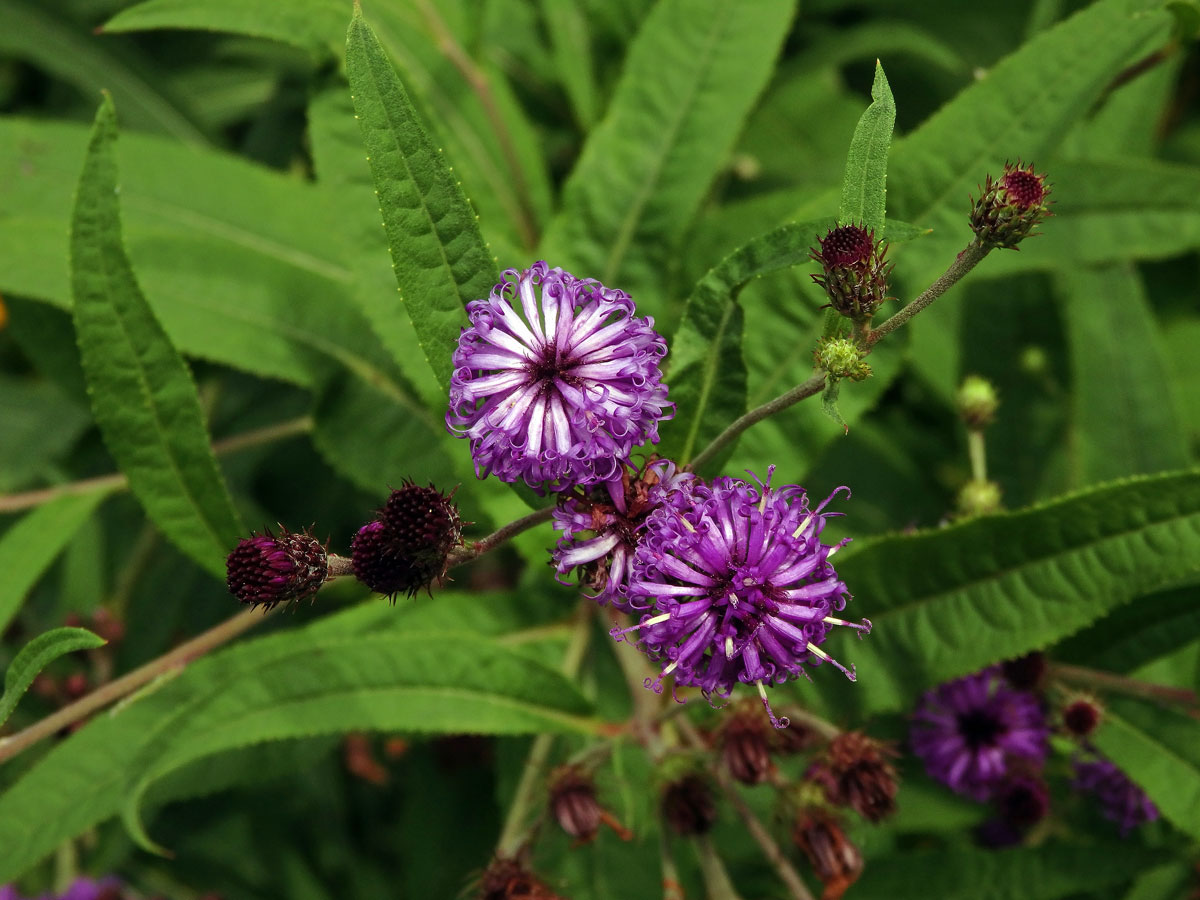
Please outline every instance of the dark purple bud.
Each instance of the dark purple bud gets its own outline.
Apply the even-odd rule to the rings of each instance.
[[[997,181],[987,176],[979,200],[973,202],[970,223],[981,246],[1015,249],[1019,243],[1032,232],[1033,228],[1051,214],[1047,202],[1050,189],[1043,175],[1035,174],[1033,165],[1025,166],[1018,164],[1006,163],[1002,176]]]
[[[227,588],[241,602],[270,609],[279,604],[303,599],[316,593],[328,576],[328,559],[325,547],[308,533],[292,533],[283,528],[278,538],[269,532],[241,540],[227,560]]]
[[[747,785],[755,785],[764,782],[772,768],[770,745],[775,729],[770,728],[757,708],[741,709],[729,718],[719,734],[719,744],[724,765],[735,780]]]
[[[716,820],[717,811],[711,785],[707,779],[698,774],[689,774],[667,785],[662,796],[662,813],[664,818],[679,835],[692,836],[705,834],[711,829]]]
[[[897,755],[892,747],[859,732],[845,732],[833,739],[824,757],[810,771],[809,778],[825,786],[828,802],[841,806],[848,806],[870,822],[876,823],[895,813],[898,787],[896,771],[890,760]]]
[[[480,880],[478,896],[479,900],[564,900],[527,869],[524,864],[515,859],[495,858],[484,872]]]
[[[831,813],[818,807],[811,807],[802,811],[793,826],[793,839],[796,845],[807,857],[817,877],[825,885],[821,900],[839,900],[850,886],[859,878],[863,869],[863,859],[860,851],[846,836],[838,819]]]
[[[1102,710],[1097,703],[1089,699],[1080,698],[1069,703],[1062,711],[1062,719],[1065,729],[1073,736],[1077,738],[1085,738],[1091,735],[1098,726],[1102,718]]]
[[[1041,778],[1030,775],[1019,775],[1013,777],[998,788],[994,800],[1000,819],[1019,829],[1026,829],[1045,818],[1050,808],[1049,794],[1045,783]]]
[[[1036,691],[1040,689],[1044,681],[1048,668],[1045,656],[1040,652],[1035,651],[1024,656],[1009,660],[1003,663],[1001,667],[1004,677],[1014,689],[1027,691]]]
[[[550,808],[556,820],[566,833],[581,843],[587,843],[595,838],[601,821],[602,811],[596,797],[596,788],[593,780],[576,767],[566,767],[553,774],[549,792]]]
[[[393,601],[400,592],[411,596],[421,589],[429,589],[434,581],[444,575],[450,551],[461,544],[461,522],[456,505],[433,487],[423,488],[408,482],[400,489],[393,491],[378,518],[362,527],[352,541],[352,567],[356,577],[374,591],[389,596]]]
[[[819,248],[812,249],[811,258],[821,263],[824,272],[811,276],[825,291],[833,308],[842,315],[862,324],[868,322],[878,307],[888,299],[888,279],[892,266],[884,261],[887,250],[885,241],[876,242],[873,231],[854,225],[844,225],[831,229],[824,238],[819,238]]]

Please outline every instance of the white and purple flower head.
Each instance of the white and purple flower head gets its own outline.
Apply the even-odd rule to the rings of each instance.
[[[1040,770],[1047,756],[1049,731],[1038,700],[1032,693],[1013,689],[1004,678],[1000,667],[993,666],[971,675],[942,684],[924,695],[914,713],[911,739],[914,752],[923,760],[927,773],[959,793],[980,801],[987,801],[1004,782],[1016,763],[1021,769]]]
[[[835,625],[847,625],[866,634],[871,623],[853,624],[835,616],[850,598],[828,559],[846,542],[827,546],[818,540],[830,513],[823,511],[836,492],[812,510],[804,490],[796,486],[770,488],[771,467],[765,484],[720,477],[707,484],[697,480],[686,490],[686,503],[664,503],[648,517],[635,554],[627,592],[631,607],[645,611],[637,625],[612,632],[617,638],[637,631],[640,646],[661,668],[659,679],[646,685],[660,691],[662,678],[672,675],[676,685],[699,687],[708,698],[729,696],[737,682],[755,685],[773,724],[784,728],[787,718],[776,718],[766,697],[765,684],[785,682],[806,673],[804,666],[829,662],[853,680],[855,675],[819,648]]]
[[[625,293],[538,262],[526,270],[507,269],[489,297],[467,304],[471,327],[463,329],[453,359],[447,427],[454,435],[469,438],[478,477],[493,473],[504,482],[522,481],[536,489],[562,490],[574,485],[590,485],[619,478],[622,466],[637,445],[658,439],[658,421],[674,414],[658,365],[666,353],[666,341],[653,330],[653,318],[636,316],[632,299]]]
[[[577,571],[580,583],[586,594],[601,605],[611,604],[625,613],[630,610],[627,594],[628,580],[639,535],[648,516],[665,502],[686,503],[687,489],[696,479],[691,473],[678,471],[672,461],[652,458],[639,470],[623,465],[621,477],[592,487],[562,494],[553,514],[554,528],[563,533],[551,555],[560,581],[573,570]]]

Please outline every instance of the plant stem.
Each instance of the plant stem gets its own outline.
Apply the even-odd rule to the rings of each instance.
[[[708,834],[702,834],[693,838],[702,875],[709,900],[742,900],[732,882],[717,850]]]
[[[451,553],[447,561],[448,568],[462,564],[488,552],[522,532],[551,519],[555,506],[550,506],[533,512],[498,529],[491,534],[475,542],[457,549]]]
[[[497,845],[496,854],[497,858],[515,858],[530,837],[528,821],[540,798],[539,789],[555,736],[544,732],[536,737],[527,757]],[[568,678],[577,675],[590,642],[591,632],[589,601],[581,600],[574,616],[574,629],[560,668]]]
[[[746,413],[733,422],[706,447],[687,464],[687,468],[694,471],[700,468],[751,426],[802,400],[819,393],[825,385],[826,375],[823,371],[781,395]]]
[[[752,837],[759,846],[768,862],[772,865],[784,884],[792,900],[814,900],[813,896],[793,866],[763,824],[758,820],[753,811],[738,792],[727,772],[718,768],[716,773],[719,786]]]
[[[100,687],[71,704],[10,737],[0,739],[0,763],[14,756],[35,743],[82,719],[141,688],[159,677],[185,665],[255,626],[271,613],[251,609],[242,612],[123,676]]]
[[[986,451],[984,433],[981,429],[971,428],[967,430],[968,448],[973,481],[985,482],[987,478]]]
[[[15,512],[38,506],[61,496],[84,494],[106,489],[128,489],[128,479],[124,474],[116,473],[76,481],[71,483],[4,496],[0,496],[0,513]],[[212,442],[213,454],[221,455],[264,444],[310,431],[313,423],[310,417],[305,416],[250,431]]]
[[[1168,704],[1186,706],[1193,714],[1200,710],[1200,699],[1194,691],[1184,688],[1178,688],[1141,681],[1104,671],[1061,663],[1051,663],[1050,675],[1065,681],[1094,689],[1110,691]]]
[[[939,278],[915,299],[893,315],[877,328],[873,329],[867,337],[868,346],[872,346],[882,338],[905,324],[944,293],[977,265],[992,249],[991,245],[983,246],[974,241],[958,254],[955,260]]]

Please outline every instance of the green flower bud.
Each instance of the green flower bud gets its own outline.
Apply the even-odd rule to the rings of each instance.
[[[1002,494],[1000,487],[996,482],[973,480],[966,483],[958,494],[957,505],[960,517],[966,518],[996,512],[1001,508]]]
[[[998,399],[995,389],[990,382],[978,375],[968,375],[961,384],[956,396],[956,405],[960,415],[969,428],[979,431],[992,423],[998,405]]]
[[[834,379],[849,378],[854,381],[861,381],[871,375],[871,368],[864,360],[865,353],[852,339],[838,337],[821,339],[813,355],[816,366],[824,370]]]

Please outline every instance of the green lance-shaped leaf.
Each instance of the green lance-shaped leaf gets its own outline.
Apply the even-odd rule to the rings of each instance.
[[[590,705],[558,670],[484,638],[462,633],[417,632],[325,637],[317,642],[296,640],[286,647],[271,646],[258,665],[159,722],[151,739],[128,769],[131,789],[122,813],[133,837],[148,849],[155,849],[139,819],[140,800],[155,782],[193,761],[260,742],[364,729],[433,733],[523,734],[544,731],[596,732],[596,722],[585,717]]]
[[[398,609],[382,604],[361,605],[323,618],[309,627],[245,641],[190,663],[181,673],[163,677],[55,746],[0,795],[0,884],[17,878],[63,842],[118,814],[128,791],[150,772],[142,763],[185,765],[185,758],[216,751],[217,744],[241,745],[283,737],[285,733],[329,734],[349,729],[516,734],[595,731],[587,704],[569,680],[543,662],[467,631],[478,620],[479,595],[441,595],[454,610],[402,603]],[[512,624],[488,614],[482,621],[488,631],[511,630]]]
[[[81,494],[69,494],[54,499],[28,513],[0,537],[0,591],[0,632],[4,631],[18,611],[27,593],[55,560],[81,527],[110,493],[112,489],[100,489]]]
[[[770,75],[774,59],[789,28],[796,4],[789,0],[753,0],[732,4],[717,0],[660,0],[649,12],[628,51],[620,79],[603,120],[589,135],[586,145],[563,190],[562,210],[546,230],[542,254],[579,275],[635,291],[638,284],[658,279],[657,266],[679,240],[721,167],[726,164],[742,125]]]
[[[1200,722],[1177,712],[1127,699],[1115,698],[1108,705],[1100,727],[1091,738],[1096,747],[1142,789],[1158,807],[1163,816],[1194,839],[1200,839],[1200,738]]]
[[[452,368],[451,357],[462,327],[466,326],[465,303],[487,296],[500,277],[483,241],[472,209],[437,148],[423,128],[403,86],[380,43],[356,6],[347,37],[346,62],[352,97],[366,147],[401,298],[410,317],[429,365],[444,388],[448,388]]]
[[[1200,573],[1200,472],[1192,471],[1113,483],[1028,510],[980,518],[935,532],[878,539],[836,564],[839,573],[855,597],[850,609],[875,623],[870,637],[831,649],[858,665],[858,682],[847,689],[829,684],[836,704],[862,704],[869,710],[906,709],[924,689],[998,661],[1045,647],[1073,633],[1134,598]]]
[[[1172,395],[1174,387],[1168,372],[1164,346],[1140,277],[1130,262],[1101,267],[1073,264],[1062,267],[1058,280],[1065,304],[1064,314],[1072,369],[1073,469],[1080,485],[1136,474],[1147,474],[1184,467],[1189,461],[1187,442]]]
[[[747,389],[746,365],[742,355],[743,312],[737,301],[738,294],[754,277],[803,263],[808,257],[813,235],[826,224],[825,220],[786,224],[747,243],[710,270],[697,284],[688,300],[680,325],[670,344],[668,380],[671,398],[677,406],[675,419],[662,428],[661,454],[685,463],[721,432],[728,423],[745,412]],[[712,468],[720,466],[720,459],[713,461]]]
[[[6,670],[3,693],[0,697],[0,726],[4,723],[15,709],[20,699],[39,673],[54,659],[71,652],[99,647],[107,643],[104,639],[83,628],[71,627],[61,627],[39,635],[21,649]]]
[[[123,246],[119,209],[118,180],[114,149],[117,133],[113,103],[106,96],[97,115],[78,188],[71,230],[71,268],[76,332],[95,417],[110,451],[129,479],[130,488],[158,527],[187,554],[215,575],[223,575],[225,555],[243,530],[211,451],[203,413],[191,374],[141,293]]]
[[[886,194],[888,153],[896,115],[896,105],[881,63],[877,61],[871,93],[873,101],[857,123],[848,154],[838,218],[841,225],[856,224],[874,231],[877,239],[882,238],[885,227]]]

